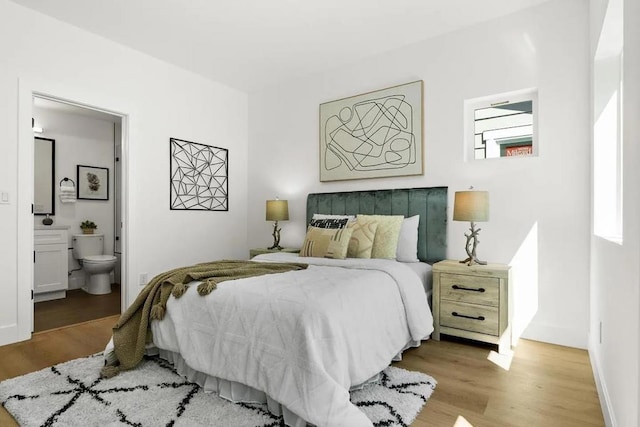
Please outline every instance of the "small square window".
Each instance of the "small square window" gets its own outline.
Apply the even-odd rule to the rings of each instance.
[[[466,127],[465,150],[465,156],[467,160],[508,157],[536,156],[538,152],[536,130],[537,91],[529,89],[521,91],[474,99],[465,101],[465,123]]]

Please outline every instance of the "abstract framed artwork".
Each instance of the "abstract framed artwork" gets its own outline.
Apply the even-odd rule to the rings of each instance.
[[[76,177],[77,187],[77,199],[82,200],[109,200],[109,169],[106,168],[82,165],[77,165],[77,173]]]
[[[175,138],[170,138],[170,210],[191,210],[228,211],[228,153],[227,149],[186,141]]]
[[[417,175],[423,174],[423,126],[422,121],[423,81],[417,81],[320,104],[320,181],[330,181],[387,177]]]

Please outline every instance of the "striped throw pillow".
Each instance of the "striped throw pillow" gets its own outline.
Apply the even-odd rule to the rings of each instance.
[[[309,226],[307,232],[304,242],[300,251],[299,256],[304,257],[318,257],[338,259],[345,259],[349,243],[352,233],[352,229],[348,228],[332,229],[326,229]]]

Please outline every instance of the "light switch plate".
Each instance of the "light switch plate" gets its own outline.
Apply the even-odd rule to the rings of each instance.
[[[9,194],[10,193],[2,191],[4,192],[0,192],[0,203],[5,204],[9,204]]]

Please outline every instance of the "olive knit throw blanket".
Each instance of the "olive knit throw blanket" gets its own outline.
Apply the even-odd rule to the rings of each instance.
[[[162,319],[165,313],[166,305],[170,295],[178,298],[187,291],[189,283],[193,281],[202,281],[197,287],[199,295],[207,295],[215,289],[218,283],[225,281],[288,271],[306,269],[308,265],[299,263],[266,263],[251,261],[223,260],[174,269],[158,275],[151,280],[140,293],[130,307],[123,313],[113,329],[113,340],[115,355],[117,359],[112,366],[105,366],[102,371],[102,375],[106,377],[114,376],[122,369],[130,369],[134,367],[142,360],[147,342],[151,342],[150,319]]]

